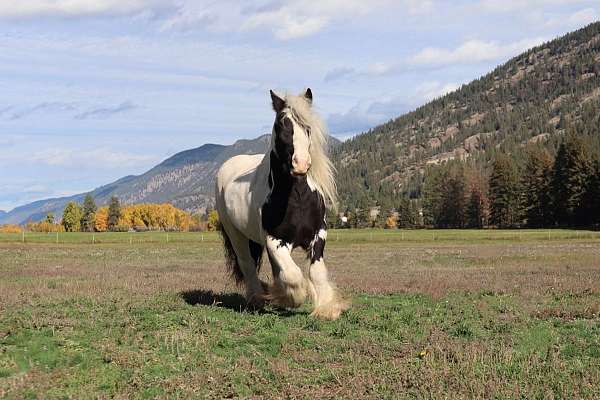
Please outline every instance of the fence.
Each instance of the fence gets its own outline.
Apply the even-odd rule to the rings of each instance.
[[[353,230],[330,230],[328,234],[328,243],[377,242],[446,242],[459,241],[469,243],[473,242],[498,241],[532,241],[565,240],[595,240],[600,239],[600,232],[594,231],[556,229],[557,230],[392,230],[370,229],[357,229]],[[218,232],[146,232],[132,233],[128,232],[120,233],[115,232],[97,233],[40,233],[27,232],[15,234],[0,234],[0,243],[17,243],[94,244],[119,244],[130,245],[146,243],[215,243],[221,240]]]

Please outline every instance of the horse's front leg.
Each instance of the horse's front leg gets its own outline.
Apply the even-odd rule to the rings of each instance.
[[[313,240],[309,255],[310,259],[310,266],[309,273],[312,295],[315,308],[312,315],[323,319],[333,320],[338,318],[342,312],[349,308],[349,303],[341,298],[337,291],[330,282],[328,276],[328,272],[323,259],[327,233],[325,229],[321,229],[317,234]]]
[[[306,298],[306,290],[305,281],[301,270],[296,264],[291,256],[292,244],[286,243],[284,241],[271,236],[267,236],[266,246],[273,273],[274,283],[270,289],[266,298],[274,303],[284,307],[296,308],[303,304]]]

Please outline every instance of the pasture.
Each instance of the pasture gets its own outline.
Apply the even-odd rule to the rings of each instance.
[[[219,237],[210,233],[137,233],[0,235],[0,398],[374,398],[594,398],[600,391],[600,233],[581,231],[376,231],[330,231],[325,257],[333,280],[352,302],[354,306],[336,322],[311,319],[308,305],[293,311],[268,308],[260,312],[245,311],[241,291],[227,280]],[[262,276],[271,269],[265,261]]]

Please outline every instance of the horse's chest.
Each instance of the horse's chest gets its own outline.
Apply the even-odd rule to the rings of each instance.
[[[293,187],[285,196],[277,193],[274,193],[263,207],[263,212],[262,216],[263,227],[268,234],[284,241],[287,243],[292,243],[296,247],[308,248],[315,235],[324,226],[325,208],[324,203],[318,192],[312,190],[307,187]]]

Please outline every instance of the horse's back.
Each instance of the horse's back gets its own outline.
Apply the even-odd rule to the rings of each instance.
[[[216,186],[216,206],[221,219],[225,219],[248,237],[256,241],[260,236],[260,208],[266,196],[265,183],[268,176],[268,170],[266,174],[261,167],[265,154],[258,155],[240,155],[232,157],[223,164],[217,173]]]

